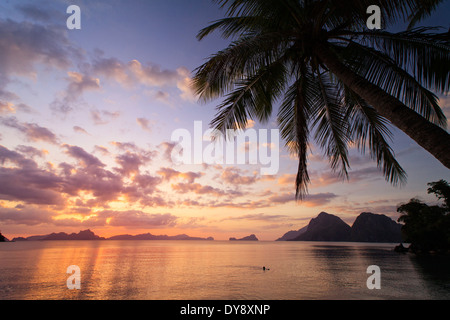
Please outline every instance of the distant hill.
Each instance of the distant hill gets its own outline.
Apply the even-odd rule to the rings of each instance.
[[[130,235],[116,235],[106,239],[109,240],[214,240],[214,238],[212,237],[203,238],[199,237],[191,237],[185,234],[175,235],[177,236],[159,235],[154,235],[150,233],[144,233],[146,234]]]
[[[36,236],[22,237],[16,237],[11,241],[37,241],[42,240],[49,235],[34,235]]]
[[[401,224],[397,223],[390,218],[384,215],[370,213],[368,212],[363,212],[357,217],[352,226],[351,231],[351,241],[360,242],[390,242],[395,243],[402,242],[401,229]]]
[[[149,233],[134,235],[118,235],[107,238],[102,237],[95,235],[95,233],[88,229],[77,233],[68,234],[64,232],[54,233],[47,235],[41,235],[26,237],[18,237],[13,239],[13,241],[28,241],[51,240],[215,240],[211,237],[205,238],[195,237],[191,237],[185,234],[175,235],[177,236],[157,235],[153,235]]]
[[[9,242],[9,240],[0,233],[0,242]]]
[[[308,230],[308,226],[306,226],[298,230],[292,230],[287,232],[281,237],[276,240],[277,241],[286,241],[291,240],[299,236]]]
[[[308,224],[306,232],[303,233],[291,240],[294,241],[350,241],[350,236],[351,228],[345,222],[335,215],[329,214],[325,212],[321,212],[316,218],[311,219],[310,223]]]
[[[74,233],[68,234],[64,232],[56,233],[52,233],[48,235],[41,239],[42,240],[104,240],[105,238],[97,236],[91,230],[87,229],[88,230],[81,231],[78,233]]]
[[[309,225],[297,231],[289,231],[277,240],[284,241],[341,241],[364,242],[402,242],[401,229],[401,225],[385,215],[366,212],[361,213],[356,219],[351,227],[338,217],[334,215],[322,212],[315,218],[311,219]],[[292,237],[297,232],[301,234]]]
[[[254,235],[256,234],[252,234],[250,235],[239,239],[233,238],[235,237],[230,237],[229,240],[232,241],[258,241],[258,238]]]

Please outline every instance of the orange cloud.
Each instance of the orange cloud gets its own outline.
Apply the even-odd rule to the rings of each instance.
[[[282,176],[278,178],[278,185],[291,185],[293,186],[295,184],[296,174],[283,174]]]
[[[225,182],[234,185],[238,186],[241,185],[248,185],[252,184],[256,182],[258,178],[256,175],[250,176],[246,176],[242,175],[243,171],[237,168],[233,167],[228,167],[226,168],[225,168],[220,176],[220,179]]]

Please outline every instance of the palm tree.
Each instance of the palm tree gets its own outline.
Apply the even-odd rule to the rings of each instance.
[[[279,102],[278,121],[281,133],[288,149],[299,160],[296,184],[296,198],[300,199],[306,194],[309,181],[307,162],[309,143],[313,140],[321,147],[333,170],[345,178],[349,170],[348,148],[355,145],[363,154],[368,149],[371,156],[382,170],[386,179],[393,184],[404,183],[407,175],[396,159],[389,142],[393,137],[388,125],[392,124],[407,134],[448,168],[450,168],[450,137],[445,129],[447,121],[440,107],[435,93],[447,94],[450,84],[450,35],[431,28],[415,28],[414,24],[429,13],[442,0],[218,0],[222,7],[227,7],[226,16],[200,31],[197,36],[199,41],[217,29],[224,37],[232,40],[229,46],[213,55],[194,71],[193,85],[201,100],[206,102],[224,96],[224,100],[217,108],[217,113],[210,126],[218,130],[245,128],[248,120],[268,121],[275,104]],[[369,30],[366,24],[368,6],[376,4],[382,9],[381,18],[385,25],[384,30]],[[410,21],[407,31],[392,33],[385,29],[402,19]]]

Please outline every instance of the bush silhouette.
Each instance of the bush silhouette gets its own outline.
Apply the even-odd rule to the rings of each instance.
[[[411,243],[410,250],[416,253],[448,253],[450,249],[450,186],[447,181],[443,180],[429,183],[428,194],[434,193],[438,199],[443,200],[443,204],[430,206],[423,202],[417,199],[412,199],[407,203],[399,206],[397,211],[403,214],[397,220],[404,223],[402,230],[405,240]]]

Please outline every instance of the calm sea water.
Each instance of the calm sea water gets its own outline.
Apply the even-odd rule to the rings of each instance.
[[[439,257],[421,258],[408,254],[393,253],[394,244],[337,243],[321,242],[169,241],[129,241],[48,241],[0,243],[0,299],[130,299],[175,300],[182,299],[193,300],[206,299],[210,300],[233,299],[243,300],[252,299],[289,300],[312,299],[450,299],[450,262]],[[79,266],[81,273],[81,290],[68,290],[67,285],[67,268],[70,264]],[[369,276],[366,268],[372,264],[380,267],[381,289],[368,289],[366,283]],[[263,266],[269,269],[264,271]]]

